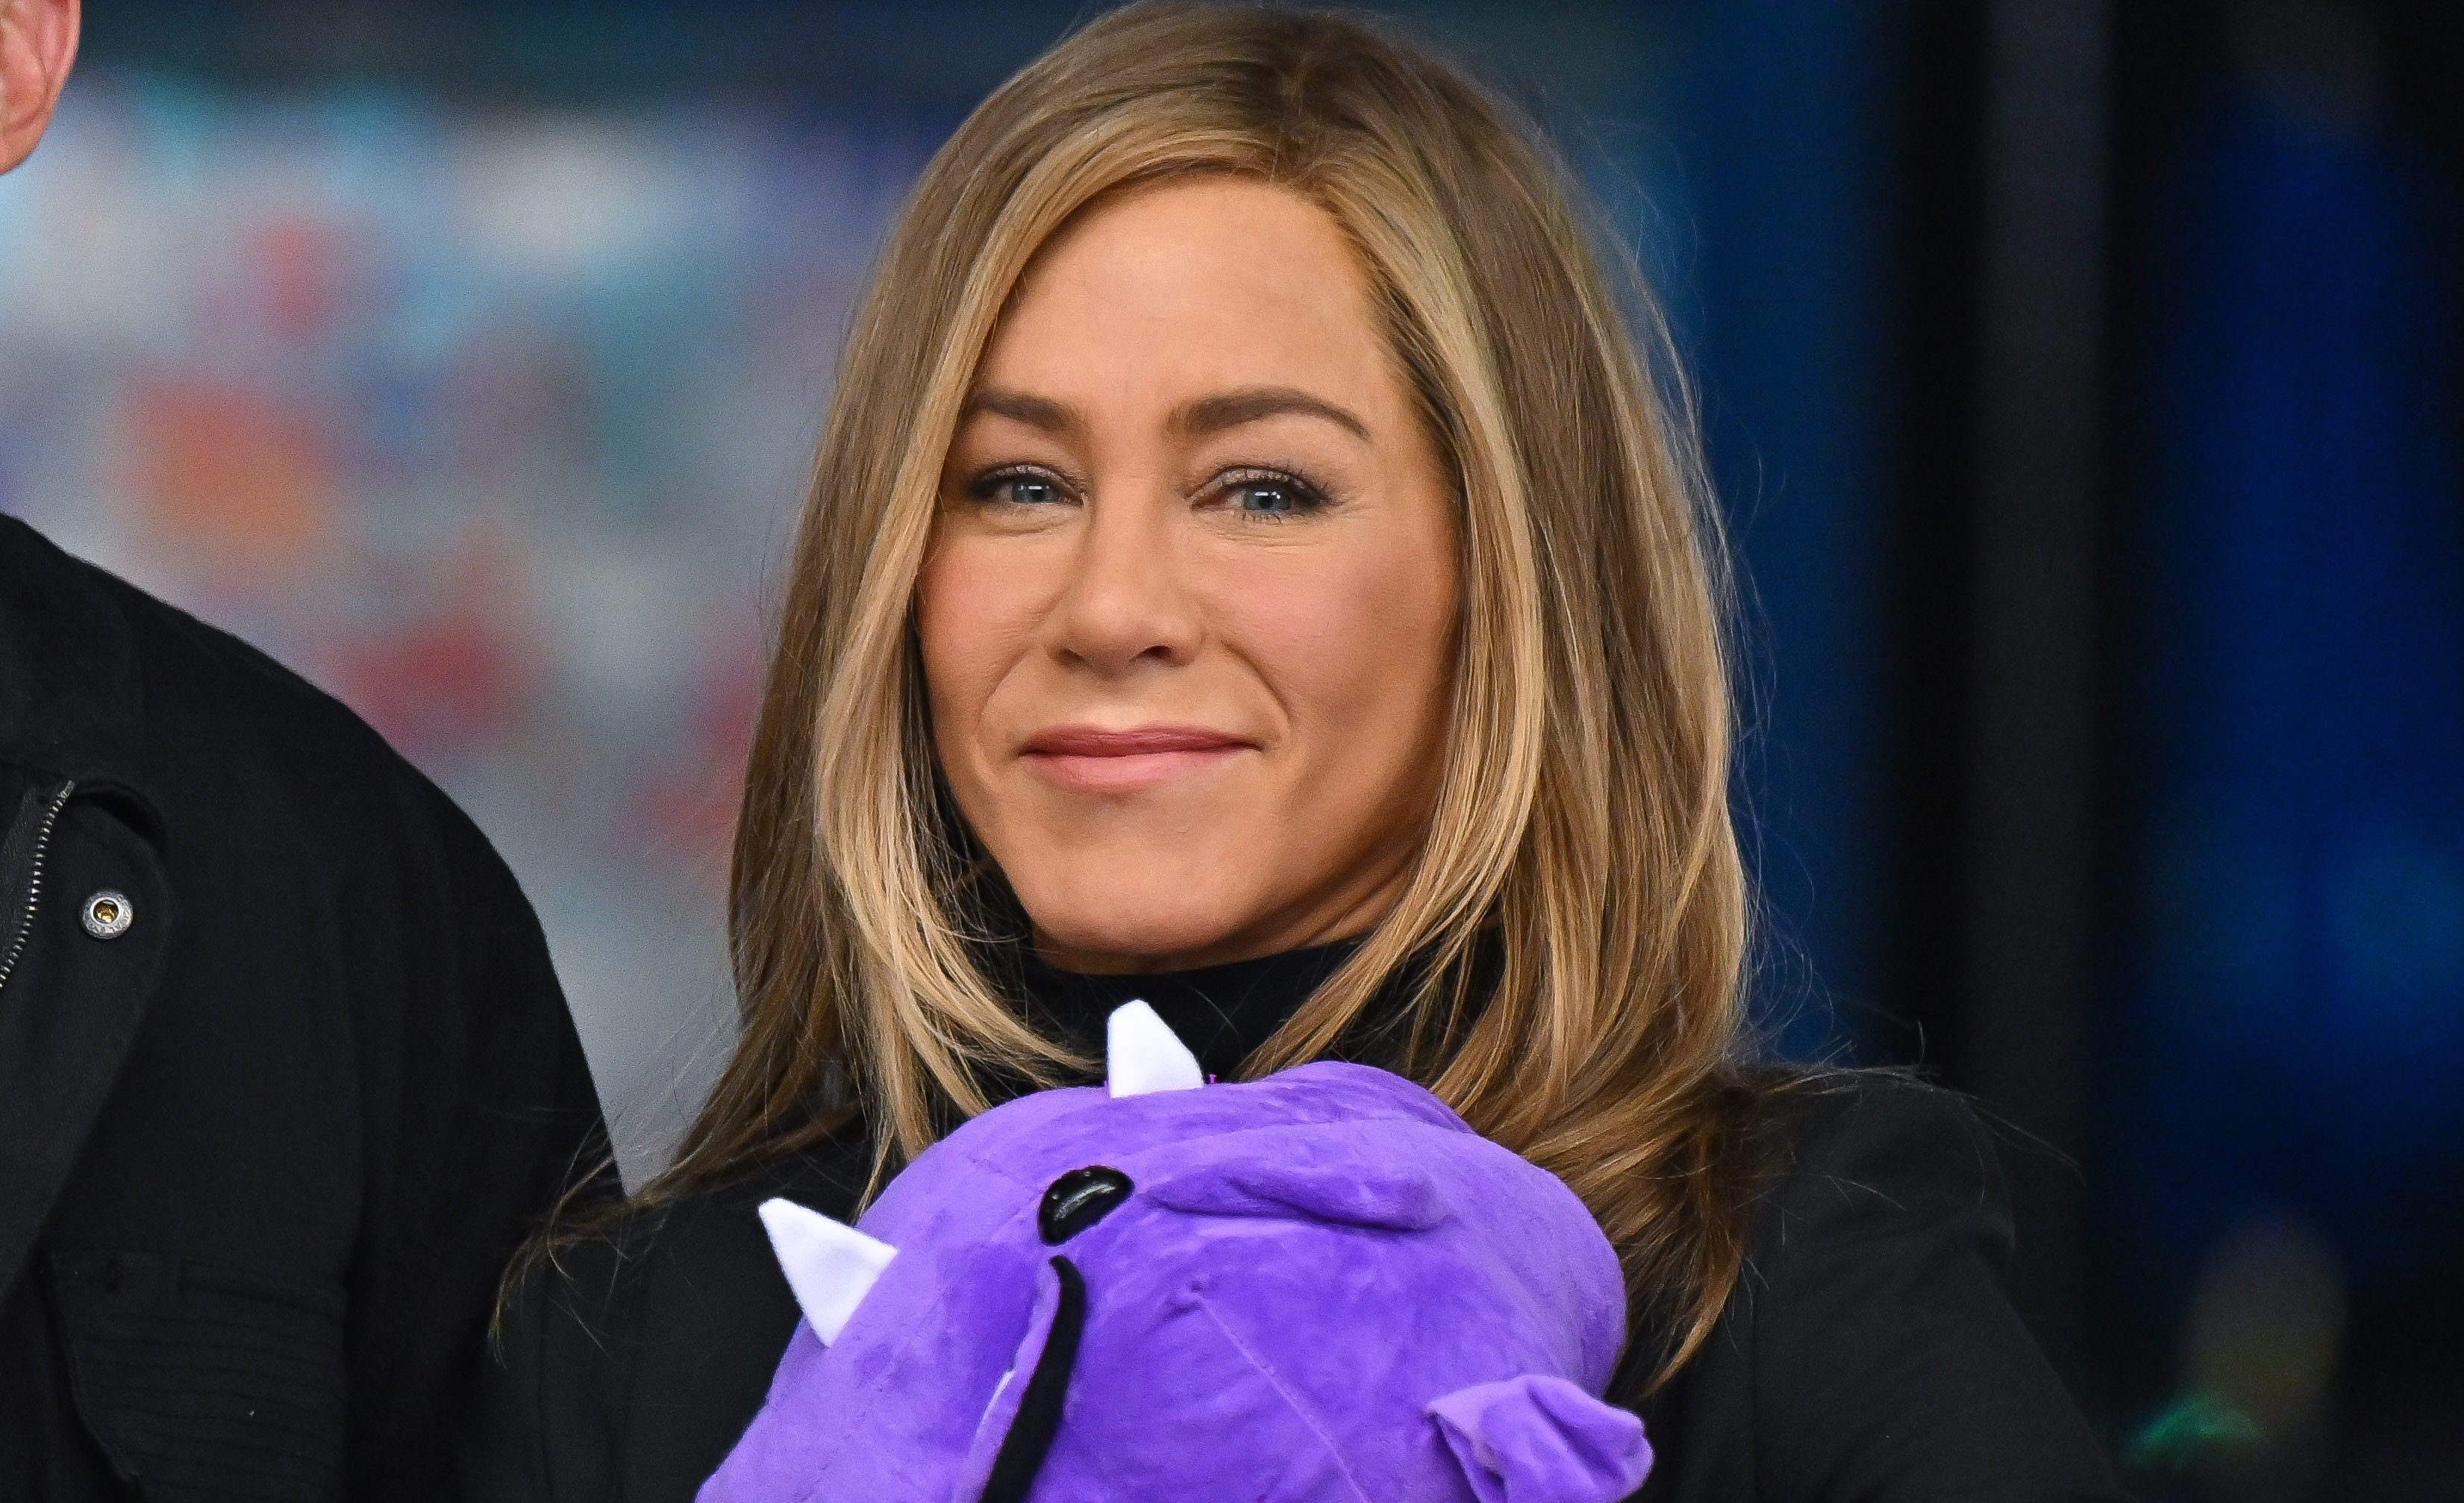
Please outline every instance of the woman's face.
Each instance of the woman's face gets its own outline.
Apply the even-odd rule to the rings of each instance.
[[[1361,267],[1334,221],[1299,194],[1247,180],[1203,177],[1139,190],[1090,210],[1041,251],[991,342],[945,467],[936,532],[918,584],[918,625],[937,754],[960,809],[1023,900],[1040,951],[1057,965],[1088,971],[1172,970],[1279,952],[1359,933],[1391,906],[1418,851],[1439,776],[1458,612],[1453,510],[1443,469],[1377,324]]]

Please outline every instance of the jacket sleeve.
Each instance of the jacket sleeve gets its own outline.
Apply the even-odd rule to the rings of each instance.
[[[631,1396],[642,1282],[624,1249],[595,1237],[561,1250],[555,1261],[531,1265],[510,1291],[459,1448],[461,1493],[467,1503],[550,1503],[554,1500],[605,1500],[624,1496],[622,1437]]]
[[[2014,1241],[2007,1189],[1987,1130],[1954,1094],[1888,1079],[1799,1106],[1794,1163],[1760,1212],[1741,1300],[1749,1318],[1755,1495],[1793,1503],[1902,1503],[1956,1498],[1972,1503],[2035,1503],[2122,1498],[2096,1441],[2007,1297],[2001,1276]]]
[[[625,1213],[525,1273],[509,1302],[497,1353],[485,1373],[461,1452],[463,1491],[472,1503],[690,1503],[759,1409],[800,1314],[755,1208],[775,1193],[850,1222],[869,1174],[869,1155],[859,1142],[825,1144],[726,1186]]]
[[[407,770],[386,802],[388,860],[361,863],[368,888],[349,906],[363,976],[357,981],[363,1180],[361,1227],[349,1277],[349,1495],[358,1498],[431,1497],[451,1492],[451,1435],[463,1424],[481,1372],[503,1273],[520,1242],[538,1227],[604,1132],[590,1078],[535,914],[487,840],[441,793]]]

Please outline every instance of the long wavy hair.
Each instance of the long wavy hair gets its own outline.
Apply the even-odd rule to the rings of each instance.
[[[729,919],[743,1028],[734,1057],[650,1201],[718,1183],[855,1124],[871,1137],[878,1178],[988,1104],[993,1080],[1053,1083],[1088,1065],[1029,1027],[984,969],[993,874],[937,780],[912,610],[947,451],[986,343],[1031,258],[1060,228],[1108,194],[1192,173],[1240,175],[1306,196],[1347,233],[1456,486],[1462,608],[1445,761],[1423,848],[1393,910],[1243,1070],[1254,1076],[1329,1050],[1379,994],[1402,993],[1397,1058],[1475,1127],[1564,1178],[1596,1214],[1627,1270],[1645,1376],[1672,1374],[1705,1338],[1739,1274],[1754,1177],[1755,1075],[1746,1067],[1740,992],[1749,905],[1727,804],[1732,714],[1725,654],[1727,578],[1689,408],[1660,320],[1628,256],[1606,254],[1566,168],[1529,122],[1456,70],[1359,18],[1245,6],[1141,4],[1109,12],[1063,41],[986,99],[931,162],[897,225],[849,336],[796,540],[736,839]]]

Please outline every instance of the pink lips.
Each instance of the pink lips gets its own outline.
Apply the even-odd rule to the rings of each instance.
[[[1062,786],[1091,792],[1133,792],[1217,763],[1254,746],[1249,741],[1201,726],[1150,725],[1116,731],[1082,724],[1050,728],[1027,740],[1020,753],[1029,765]]]

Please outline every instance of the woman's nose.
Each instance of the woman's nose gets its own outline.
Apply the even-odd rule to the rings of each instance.
[[[1184,584],[1171,526],[1181,509],[1178,500],[1106,505],[1100,496],[1090,509],[1070,564],[1070,574],[1050,619],[1050,646],[1057,654],[1107,677],[1146,666],[1171,666],[1189,661],[1200,639],[1199,614]]]

